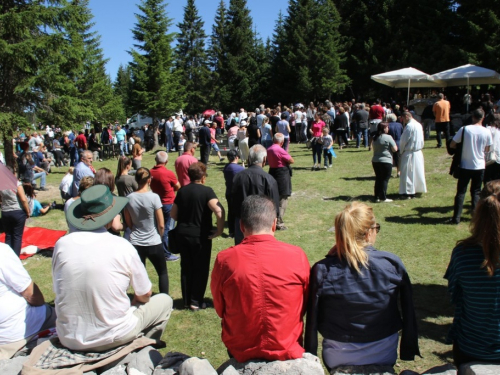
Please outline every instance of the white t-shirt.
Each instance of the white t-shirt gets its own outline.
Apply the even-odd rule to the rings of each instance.
[[[472,126],[461,127],[452,140],[457,143],[461,143],[463,129],[466,128],[464,139],[464,144],[462,150],[462,155],[460,167],[469,170],[478,170],[485,169],[485,148],[492,145],[492,136],[490,131],[482,126],[476,125],[470,125]]]
[[[295,116],[295,120],[296,124],[298,123],[302,123],[302,121],[303,113],[301,111],[297,110],[294,114]]]
[[[137,295],[146,295],[151,289],[151,282],[135,248],[125,239],[108,233],[103,227],[95,231],[77,232],[64,236],[55,245],[52,261],[53,289],[56,295],[55,302],[57,317],[56,327],[60,341],[66,347],[72,350],[86,350],[110,344],[126,335],[137,326],[137,318],[132,314],[137,308],[131,306],[127,291],[131,284]]]
[[[63,178],[60,184],[59,189],[61,191],[65,193],[70,193],[70,189],[73,182],[73,175],[69,173],[67,173]]]
[[[9,246],[0,242],[0,345],[7,344],[21,340],[38,332],[44,323],[46,316],[46,309],[45,305],[39,306],[33,306],[29,305],[21,293],[27,289],[32,281],[28,273],[24,268],[20,260]]]

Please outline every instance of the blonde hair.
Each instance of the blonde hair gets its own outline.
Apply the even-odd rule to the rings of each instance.
[[[71,174],[72,175],[73,175],[74,169],[74,167],[71,167],[69,168],[67,173]]]
[[[336,248],[337,254],[340,259],[345,259],[350,267],[354,268],[359,274],[362,268],[366,268],[368,263],[368,255],[364,249],[369,244],[366,240],[366,234],[376,223],[372,208],[363,203],[355,201],[346,206],[335,218]]]

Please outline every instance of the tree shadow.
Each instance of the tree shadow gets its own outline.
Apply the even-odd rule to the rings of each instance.
[[[447,335],[451,326],[449,323],[439,324],[431,320],[439,320],[443,318],[448,318],[453,317],[454,309],[450,301],[450,297],[448,293],[447,286],[434,284],[413,284],[413,295],[415,310],[417,318],[419,335],[441,343],[445,343]]]

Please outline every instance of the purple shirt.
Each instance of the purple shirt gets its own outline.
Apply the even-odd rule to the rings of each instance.
[[[278,143],[272,143],[274,144],[267,149],[267,158],[270,168],[279,168],[284,167],[288,165],[291,158],[287,151],[282,148]]]

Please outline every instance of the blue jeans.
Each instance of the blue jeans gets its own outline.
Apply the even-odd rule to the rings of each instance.
[[[120,156],[124,156],[125,152],[125,148],[126,146],[125,141],[119,141],[120,155]]]
[[[358,130],[356,133],[356,147],[358,147],[360,146],[361,136],[363,136],[364,142],[364,146],[365,148],[368,147],[368,129],[362,129],[358,128]]]
[[[316,160],[319,164],[321,164],[322,146],[323,145],[317,142],[312,146],[313,154],[313,160],[314,164],[316,164]]]
[[[40,178],[40,187],[45,187],[46,183],[46,173],[44,172],[37,172],[39,173],[34,173],[32,183],[35,184],[36,182],[35,180],[39,178]]]
[[[173,229],[175,224],[175,220],[173,220],[170,216],[170,212],[173,205],[171,204],[163,204],[162,209],[164,220],[164,224],[165,228],[162,239],[164,253],[166,258],[172,255],[168,250],[168,234],[169,230]]]

